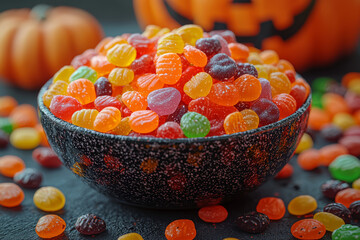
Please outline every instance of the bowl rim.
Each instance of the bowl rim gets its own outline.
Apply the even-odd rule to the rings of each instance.
[[[172,143],[176,144],[185,143],[183,144],[196,143],[218,141],[250,135],[262,133],[285,124],[290,121],[304,114],[309,107],[311,103],[311,92],[305,101],[302,106],[289,116],[283,119],[273,123],[254,129],[236,133],[232,134],[227,134],[215,136],[195,138],[183,138],[171,139],[167,138],[147,137],[141,137],[118,135],[99,132],[74,125],[59,118],[55,117],[55,115],[51,113],[49,109],[44,105],[42,97],[52,82],[52,77],[48,82],[43,85],[38,94],[37,101],[40,112],[45,114],[54,122],[66,128],[75,132],[83,132],[88,135],[94,135],[98,138],[103,139],[110,139],[124,141],[132,141],[142,143],[152,143],[167,144]]]

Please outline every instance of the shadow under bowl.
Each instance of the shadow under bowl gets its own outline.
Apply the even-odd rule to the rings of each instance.
[[[58,155],[66,167],[95,189],[104,194],[127,204],[151,208],[172,209],[191,208],[223,202],[238,198],[241,194],[254,190],[268,179],[276,175],[292,156],[299,141],[306,128],[310,109],[311,97],[292,115],[278,122],[256,129],[230,135],[226,135],[203,138],[170,139],[135,137],[106,134],[78,127],[55,117],[43,103],[42,96],[51,83],[51,79],[39,92],[38,101],[41,122],[51,146]]]

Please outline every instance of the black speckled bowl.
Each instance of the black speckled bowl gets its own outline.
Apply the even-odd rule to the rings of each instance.
[[[242,193],[254,190],[268,179],[276,174],[290,159],[307,125],[311,99],[310,97],[306,100],[305,104],[292,115],[278,122],[253,130],[236,134],[194,139],[176,139],[142,138],[105,134],[78,127],[55,117],[43,104],[42,96],[50,84],[50,80],[40,91],[38,98],[41,122],[52,147],[66,166],[84,181],[100,192],[127,204],[153,208],[189,208],[218,203],[239,197]]]

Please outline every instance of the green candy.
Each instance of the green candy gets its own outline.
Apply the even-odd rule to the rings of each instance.
[[[327,88],[332,82],[337,82],[334,79],[326,77],[320,77],[318,78],[317,78],[313,81],[311,86],[313,91],[315,92],[324,93],[326,92]]]
[[[344,181],[348,182],[352,182],[359,178],[360,176],[360,160],[357,158],[351,155],[342,155],[338,157],[329,165],[329,170],[333,178]]]
[[[354,225],[346,224],[344,225],[343,225],[339,228],[335,230],[332,234],[332,240],[356,240],[360,239],[360,227]]]
[[[70,77],[70,82],[72,82],[78,79],[82,79],[81,78],[90,80],[91,82],[95,83],[95,82],[97,79],[97,72],[94,70],[90,68],[85,66],[80,66]]]
[[[180,124],[181,128],[182,129],[185,136],[189,138],[205,137],[209,132],[210,130],[210,123],[208,119],[204,116],[198,113],[194,112],[188,112],[182,116]]]
[[[9,134],[13,131],[14,127],[12,122],[7,118],[0,118],[0,130],[1,130],[6,133]]]
[[[313,107],[320,108],[318,109],[323,109],[322,99],[322,95],[324,94],[318,92],[314,92],[313,94],[312,92],[312,103],[311,103]]]

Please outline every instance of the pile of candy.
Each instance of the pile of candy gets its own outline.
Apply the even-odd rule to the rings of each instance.
[[[191,138],[231,134],[253,129],[276,122],[294,113],[306,101],[311,89],[304,79],[297,77],[294,68],[288,61],[280,59],[276,52],[268,50],[262,52],[257,49],[236,42],[235,35],[230,31],[214,31],[206,34],[198,25],[186,25],[172,31],[149,25],[142,34],[125,34],[112,38],[106,38],[94,49],[89,50],[74,58],[70,66],[65,66],[54,75],[52,84],[43,96],[43,102],[55,116],[78,126],[101,132],[119,135],[142,136],[165,138]]]

